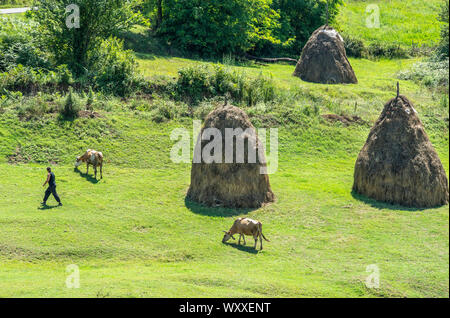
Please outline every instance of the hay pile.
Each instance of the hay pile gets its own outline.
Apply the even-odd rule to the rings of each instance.
[[[339,33],[331,27],[325,25],[315,30],[304,47],[300,58],[297,64],[293,75],[299,77],[304,81],[327,84],[348,83],[357,83],[357,79],[353,70],[347,58],[343,40]]]
[[[268,174],[260,174],[260,168],[266,166],[266,162],[263,147],[258,138],[254,128],[245,112],[235,106],[222,106],[211,112],[206,118],[200,134],[200,137],[206,128],[217,128],[222,133],[222,163],[205,163],[203,156],[200,163],[195,163],[195,154],[191,172],[191,183],[187,195],[187,199],[211,206],[220,206],[234,208],[257,208],[266,203],[274,201],[274,195],[271,189]],[[248,128],[252,128],[252,133],[239,135],[233,139],[233,154],[232,163],[225,163],[225,128],[240,128],[244,131]],[[239,137],[244,143],[245,150],[242,164],[236,159],[236,144]],[[205,146],[211,141],[197,139],[196,152],[201,154]],[[249,154],[248,149],[253,149],[256,153],[256,163],[249,163]],[[257,153],[260,148],[262,153]]]
[[[399,95],[388,102],[369,134],[368,138],[359,155],[355,165],[353,190],[358,193],[377,200],[400,205],[419,208],[433,207],[448,204],[449,196],[448,181],[442,164],[426,133],[422,124],[411,102],[404,95]]]

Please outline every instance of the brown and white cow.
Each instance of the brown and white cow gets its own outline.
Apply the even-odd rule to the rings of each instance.
[[[235,241],[234,234],[239,234],[239,239],[238,243],[239,245],[242,237],[244,241],[244,245],[246,244],[245,235],[252,236],[255,241],[254,248],[256,249],[258,237],[260,240],[260,249],[263,250],[262,242],[262,238],[269,242],[262,232],[262,223],[256,220],[248,218],[239,218],[235,220],[233,225],[228,232],[224,231],[225,233],[221,243],[227,242],[231,238]]]
[[[89,165],[93,165],[95,174],[95,178],[96,178],[97,172],[97,166],[101,167],[100,168],[100,177],[102,180],[102,174],[103,156],[102,152],[99,152],[94,150],[88,149],[82,156],[78,156],[76,159],[75,167],[76,167],[80,166],[82,162],[86,162],[87,169],[86,174],[88,174],[89,166]]]

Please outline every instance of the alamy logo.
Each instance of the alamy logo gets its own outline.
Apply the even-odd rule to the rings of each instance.
[[[69,4],[71,5],[66,6],[66,13],[70,13],[69,14],[66,18],[66,24],[67,28],[71,29],[74,28],[80,28],[80,10],[78,5],[74,4]]]
[[[380,28],[380,10],[377,4],[368,4],[365,11],[368,15],[366,18],[366,27],[369,28]]]
[[[66,272],[70,274],[66,277],[66,287],[70,289],[75,288],[80,288],[80,277],[79,268],[78,266],[74,264],[71,264],[66,267]]]
[[[266,156],[265,149],[266,149],[267,129],[261,127],[257,132],[252,128],[243,129],[241,128],[224,128],[224,137],[222,131],[216,128],[205,128],[200,135],[201,127],[201,122],[197,120],[193,120],[193,136],[197,136],[197,142],[194,138],[193,149],[193,163],[257,163],[261,164],[260,170],[260,174],[272,174],[276,172],[278,165],[278,128],[270,128],[270,154]],[[170,138],[173,141],[177,141],[172,148],[170,155],[172,162],[177,163],[191,163],[190,148],[191,143],[189,131],[183,128],[177,128],[172,131]]]
[[[365,284],[367,288],[379,288],[380,286],[380,272],[379,267],[375,264],[371,264],[366,267],[366,272],[370,274],[366,277],[366,281]]]

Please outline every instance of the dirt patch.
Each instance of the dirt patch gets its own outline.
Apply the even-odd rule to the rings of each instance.
[[[8,163],[12,164],[27,163],[31,161],[31,156],[23,154],[21,150],[21,147],[16,147],[14,153],[8,156]]]
[[[78,114],[80,118],[99,118],[104,117],[95,111],[81,110]]]
[[[331,114],[325,114],[321,116],[323,118],[330,122],[341,122],[344,126],[349,126],[353,124],[358,124],[363,125],[361,124],[366,124],[368,123],[358,116],[351,116]]]
[[[27,163],[32,162],[44,164],[50,164],[55,165],[60,162],[61,152],[57,149],[52,148],[52,146],[48,145],[35,144],[31,145],[18,145],[12,154],[7,156],[8,160],[8,163],[12,164]]]

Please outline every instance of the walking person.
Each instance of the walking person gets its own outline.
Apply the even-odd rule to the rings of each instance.
[[[58,206],[62,206],[61,200],[60,199],[56,191],[56,189],[55,176],[50,167],[47,167],[47,171],[48,173],[47,178],[43,185],[44,188],[47,183],[48,183],[48,187],[46,191],[45,192],[44,198],[42,203],[45,207],[47,199],[52,193],[54,197],[57,202],[58,202]]]

